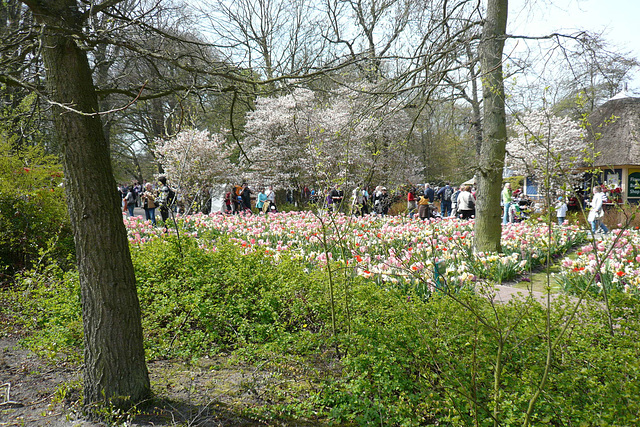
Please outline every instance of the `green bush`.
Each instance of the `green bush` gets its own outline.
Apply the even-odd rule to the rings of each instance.
[[[308,271],[298,261],[284,257],[277,263],[264,253],[243,254],[243,249],[218,241],[216,250],[202,246],[200,240],[167,238],[132,247],[142,312],[148,358],[180,358],[188,360],[239,348],[248,357],[288,360],[300,356],[323,360],[325,382],[299,394],[282,392],[288,401],[278,404],[278,414],[330,418],[337,423],[404,426],[435,425],[464,426],[493,426],[495,415],[501,426],[522,425],[529,403],[544,375],[548,345],[559,337],[575,301],[558,297],[548,313],[537,301],[519,300],[499,304],[465,289],[451,295],[435,293],[428,299],[360,277],[335,274],[337,337],[329,335],[331,321],[324,272]],[[640,306],[636,297],[613,292],[608,313],[601,303],[583,303],[570,327],[553,348],[548,378],[532,412],[531,425],[603,425],[618,426],[635,425],[640,417],[640,364],[636,358],[640,350]],[[37,331],[27,342],[42,354],[80,354],[82,332],[77,274],[53,266],[19,275],[12,295],[15,317],[28,329]],[[498,360],[502,368],[497,382],[495,377]]]
[[[4,272],[9,278],[17,271],[30,268],[45,257],[66,268],[72,264],[75,249],[63,190],[61,169],[55,156],[45,154],[43,148],[38,146],[24,147],[18,153],[13,150],[10,143],[0,138],[0,273]]]
[[[78,274],[73,270],[65,272],[55,264],[50,264],[38,269],[24,271],[16,275],[13,288],[4,296],[8,301],[5,305],[10,308],[8,312],[16,325],[29,332],[23,340],[26,346],[41,356],[59,359],[69,358],[75,361],[81,361],[83,332],[81,315],[80,288]]]
[[[245,343],[263,343],[275,340],[282,335],[304,330],[318,331],[323,329],[326,321],[325,308],[321,284],[321,276],[317,273],[308,273],[295,261],[285,259],[275,266],[266,255],[259,253],[243,255],[241,249],[223,243],[215,250],[203,250],[194,239],[169,239],[152,242],[132,251],[140,299],[143,310],[143,325],[150,357],[196,357],[215,353],[222,349],[229,349]]]
[[[528,404],[542,378],[548,342],[544,332],[546,311],[538,303],[518,301],[494,306],[486,299],[465,293],[458,295],[459,303],[447,296],[435,295],[426,302],[389,291],[370,288],[355,298],[364,309],[356,312],[353,333],[349,338],[349,351],[343,359],[344,369],[340,377],[331,379],[319,399],[329,415],[338,421],[353,422],[359,425],[451,425],[455,426],[492,425],[495,402],[499,402],[499,425],[522,425]],[[532,425],[634,425],[640,415],[640,402],[633,398],[640,387],[635,380],[627,389],[627,382],[640,375],[640,367],[635,356],[640,349],[639,341],[638,302],[627,298],[616,313],[616,323],[621,328],[612,334],[609,330],[602,306],[595,304],[580,310],[580,321],[574,321],[571,331],[554,351],[548,380],[532,414]],[[559,332],[571,301],[561,301],[551,310],[552,340]],[[497,394],[494,389],[496,360],[500,346],[502,369]]]

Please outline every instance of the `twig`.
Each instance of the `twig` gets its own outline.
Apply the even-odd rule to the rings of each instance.
[[[141,87],[137,95],[133,99],[123,106],[106,111],[100,112],[91,113],[83,112],[59,102],[51,100],[46,100],[51,104],[68,111],[79,115],[92,117],[95,116],[99,116],[117,112],[122,111],[128,108],[136,102],[141,96],[143,92],[148,81],[145,81]]]
[[[0,403],[0,406],[7,405],[19,405],[19,402],[11,401],[10,399],[10,395],[11,383],[6,383],[1,385],[0,386],[1,387],[7,387],[5,395],[5,401]]]

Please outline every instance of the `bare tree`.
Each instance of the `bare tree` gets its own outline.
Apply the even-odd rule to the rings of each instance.
[[[562,51],[567,71],[559,76],[559,90],[561,99],[553,110],[563,112],[577,118],[586,113],[590,113],[601,104],[618,93],[624,90],[631,77],[631,71],[640,67],[640,62],[629,53],[613,51],[607,42],[597,35],[582,34],[574,47],[565,47]],[[575,99],[579,96],[583,97],[582,105],[578,106]]]
[[[210,25],[207,31],[211,34],[212,42],[227,54],[225,59],[239,66],[260,74],[263,80],[270,81],[286,75],[295,76],[309,72],[323,55],[325,43],[320,36],[321,25],[317,24],[318,15],[310,1],[304,0],[287,1],[283,0],[242,0],[231,2],[220,0],[214,0],[201,6],[201,12]],[[275,89],[275,81],[265,88]]]

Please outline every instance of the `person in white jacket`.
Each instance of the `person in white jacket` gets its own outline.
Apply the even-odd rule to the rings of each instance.
[[[589,214],[587,219],[591,225],[592,233],[595,234],[599,227],[602,229],[605,234],[609,231],[605,224],[601,221],[604,215],[603,206],[604,198],[604,194],[600,186],[596,186],[592,189],[594,194],[591,203]]]
[[[561,225],[565,222],[568,209],[568,207],[563,197],[560,196],[555,206],[557,216],[558,224]]]

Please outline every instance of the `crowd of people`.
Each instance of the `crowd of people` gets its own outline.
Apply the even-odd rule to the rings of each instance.
[[[346,197],[342,186],[338,184],[319,192],[304,185],[298,194],[301,203],[311,203],[334,212],[342,212],[360,216],[371,214],[384,216],[388,214],[392,205],[398,203],[406,196],[406,214],[412,218],[417,217],[423,220],[431,218],[452,218],[469,219],[475,217],[476,197],[476,189],[470,185],[452,186],[447,182],[440,186],[433,186],[428,183],[416,186],[408,186],[392,195],[385,186],[368,187],[360,185],[353,188],[350,199]],[[122,186],[118,188],[122,204],[122,210],[132,216],[136,207],[144,209],[146,219],[156,225],[156,209],[160,210],[161,217],[164,223],[171,213],[176,211],[176,193],[167,183],[166,177],[160,176],[156,185],[149,182],[142,184],[136,182],[129,186]],[[276,192],[272,186],[260,186],[254,192],[246,182],[230,186],[224,194],[222,211],[227,214],[250,213],[266,214],[278,212]],[[503,187],[501,192],[502,224],[519,222],[527,218],[532,210],[542,210],[534,202],[524,195],[521,189],[513,190],[508,182]],[[600,230],[606,234],[609,230],[602,221],[607,197],[600,185],[595,185],[592,190],[593,195],[590,202],[583,199],[584,207],[589,209],[588,221],[594,233]],[[554,208],[559,226],[565,223],[568,211],[581,209],[574,196],[559,196]],[[291,188],[285,192],[287,203],[298,203]]]
[[[276,195],[272,185],[267,187],[263,186],[259,187],[256,196],[252,191],[246,182],[241,185],[237,184],[227,189],[224,196],[224,212],[228,214],[236,214],[242,212],[249,213],[253,213],[252,202],[252,198],[255,198],[255,209],[260,213],[277,212]]]
[[[128,212],[128,216],[134,216],[134,211],[136,207],[144,209],[146,219],[156,226],[156,209],[159,209],[163,222],[166,222],[174,208],[176,197],[176,193],[167,183],[166,177],[159,176],[157,186],[147,181],[141,186],[137,181],[129,186],[119,186],[118,191],[122,202],[121,204],[123,212]]]

